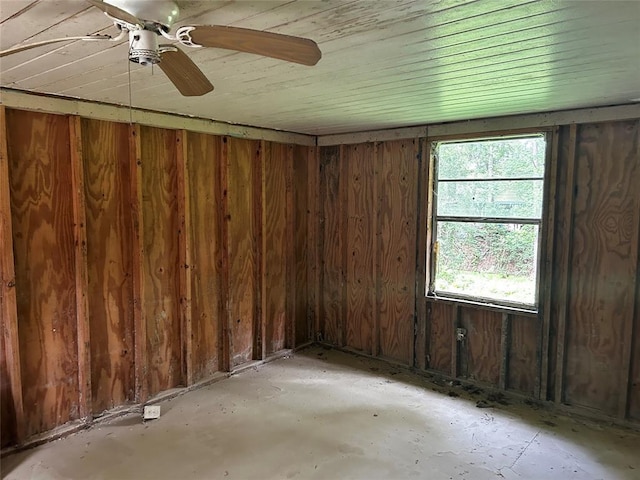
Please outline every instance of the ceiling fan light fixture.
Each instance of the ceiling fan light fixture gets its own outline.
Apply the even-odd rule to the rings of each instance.
[[[130,46],[129,53],[129,60],[135,63],[145,66],[156,64],[160,62],[160,55],[158,49],[157,35],[153,31],[145,30],[134,30],[129,32],[129,42]]]

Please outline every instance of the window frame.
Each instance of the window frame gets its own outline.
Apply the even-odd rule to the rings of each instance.
[[[428,224],[430,230],[428,250],[428,265],[425,295],[427,299],[473,305],[536,314],[540,311],[542,303],[541,294],[541,284],[543,276],[545,236],[546,232],[550,163],[551,165],[551,153],[552,133],[549,129],[541,128],[526,131],[492,135],[468,135],[460,137],[433,139],[428,142],[430,163],[429,194],[428,201],[431,205],[431,213]],[[526,138],[541,137],[545,140],[544,161],[544,169],[542,177],[521,177],[490,179],[482,179],[486,181],[542,180],[542,201],[540,218],[459,217],[448,215],[438,215],[438,146],[447,143],[472,143]],[[530,304],[452,292],[437,292],[435,288],[437,273],[438,253],[436,249],[438,238],[438,221],[530,225],[538,225],[535,266],[536,270],[534,303]],[[445,182],[463,181],[466,179],[444,179]]]

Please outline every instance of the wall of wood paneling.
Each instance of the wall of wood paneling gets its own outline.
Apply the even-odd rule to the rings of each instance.
[[[224,309],[222,291],[222,231],[223,215],[220,177],[222,166],[222,138],[198,133],[189,133],[187,139],[187,181],[190,186],[190,244],[191,260],[188,271],[191,276],[192,286],[191,312],[192,320],[194,381],[196,381],[211,375],[221,369],[221,356],[220,341],[222,321],[219,314]]]
[[[419,139],[324,147],[319,148],[321,213],[318,224],[321,260],[319,332],[325,342],[396,360],[442,374],[620,418],[640,419],[640,303],[638,264],[640,217],[640,120],[564,126],[549,132],[549,161],[542,260],[541,307],[538,315],[423,298],[420,275],[430,260],[423,230],[429,216],[429,160],[420,156]],[[458,342],[455,329],[462,328],[467,336]]]
[[[563,354],[562,385],[562,398],[556,400],[599,410],[611,415],[624,414],[627,407],[627,399],[635,308],[640,222],[640,164],[639,151],[640,121],[580,125],[575,136],[575,169],[574,196],[572,208],[570,264]]]
[[[133,316],[132,253],[130,247],[132,232],[130,201],[129,132],[128,125],[85,119],[82,123],[82,137],[84,165],[87,235],[88,299],[90,333],[91,367],[93,411],[98,412],[135,400]]]
[[[140,402],[165,389],[188,384],[277,351],[315,339],[455,377],[622,418],[640,420],[640,193],[640,120],[559,127],[550,168],[548,241],[542,254],[552,268],[543,273],[542,291],[549,295],[538,316],[424,299],[419,276],[429,258],[424,240],[429,208],[429,156],[421,138],[328,147],[305,147],[7,109],[0,145],[1,233],[3,242],[2,269],[1,406],[3,447],[66,422],[130,402]],[[465,328],[465,340],[456,340],[456,328]]]
[[[319,195],[307,191],[308,178],[316,173],[306,162],[316,162],[315,148],[289,145],[24,111],[0,107],[3,116],[0,147],[2,266],[2,337],[0,343],[2,446],[9,446],[72,420],[82,419],[128,403],[143,402],[164,390],[197,382],[214,374],[307,341],[312,337],[311,326],[316,314],[308,302],[306,285],[311,271],[306,257],[317,251],[317,241],[309,242],[309,232],[315,231],[309,208],[317,203]]]
[[[7,134],[13,239],[15,263],[18,329],[26,436],[38,433],[79,417],[79,401],[75,277],[73,200],[69,122],[67,117],[9,110],[7,114]]]
[[[409,364],[413,364],[415,300],[415,266],[417,246],[416,235],[418,208],[417,187],[419,140],[406,140],[320,148],[321,171],[320,188],[322,211],[320,220],[322,265],[321,285],[322,291],[321,325],[320,331],[325,341],[357,350],[367,354],[379,355]]]

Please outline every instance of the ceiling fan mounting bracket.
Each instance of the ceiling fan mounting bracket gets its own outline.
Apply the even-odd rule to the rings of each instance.
[[[129,0],[106,0],[103,2],[120,9],[138,19],[143,23],[142,27],[149,30],[156,31],[168,31],[174,23],[178,20],[180,11],[176,3],[171,0],[157,0],[151,1]],[[125,27],[136,27],[123,20],[111,17],[115,21],[119,23],[123,22]]]

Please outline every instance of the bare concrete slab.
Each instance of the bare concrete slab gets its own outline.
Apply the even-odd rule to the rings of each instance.
[[[8,456],[2,460],[2,477],[8,479],[349,479],[566,479],[640,480],[640,433],[562,416],[509,399],[492,397],[445,384],[436,385],[383,363],[315,346],[299,354],[272,362],[163,403],[161,418],[143,424],[140,414],[126,416],[27,451]]]

